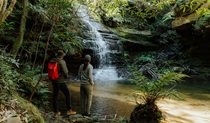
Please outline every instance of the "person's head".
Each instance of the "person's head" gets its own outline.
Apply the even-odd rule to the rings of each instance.
[[[91,56],[87,54],[87,56],[86,54],[84,58],[85,62],[90,62],[91,60]]]
[[[85,54],[84,61],[84,65],[83,70],[85,70],[90,62],[91,60],[91,56],[87,54],[86,56]]]
[[[66,52],[65,54],[63,50],[58,50],[55,55],[57,56],[55,57],[62,58],[66,55]]]

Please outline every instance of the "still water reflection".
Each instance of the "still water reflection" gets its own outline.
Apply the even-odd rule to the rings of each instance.
[[[118,82],[114,81],[108,81],[107,83],[101,82],[97,82],[94,86],[94,95],[93,100],[92,107],[91,111],[94,116],[99,116],[112,115],[117,114],[118,117],[121,117],[129,119],[130,115],[130,114],[135,106],[134,99],[131,95],[136,87],[136,86],[129,84],[121,83],[119,80]],[[77,82],[72,82],[74,83],[69,83],[69,87],[72,94],[71,95],[73,99],[72,100],[72,105],[76,108],[79,113],[81,113],[79,102],[79,83]],[[75,102],[76,100],[76,104]]]
[[[166,99],[158,101],[158,105],[164,113],[166,117],[164,122],[167,123],[210,123],[210,87],[206,86],[200,86],[187,83],[182,85],[177,86],[177,90],[180,94],[183,99],[174,99],[176,98]],[[136,86],[123,81],[109,81],[105,82],[98,82],[94,87],[94,93],[92,109],[92,114],[96,116],[112,115],[117,114],[117,116],[129,119],[131,113],[135,106],[135,102],[133,96],[132,98],[132,93],[137,90]],[[69,83],[69,88],[71,92],[72,100],[72,104],[77,112],[81,113],[80,109],[79,96],[79,84],[80,83],[76,82]]]

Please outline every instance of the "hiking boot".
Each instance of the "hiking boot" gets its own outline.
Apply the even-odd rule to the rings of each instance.
[[[81,115],[84,117],[91,117],[91,114],[89,114],[86,112],[85,112]]]
[[[56,112],[55,115],[55,117],[57,117],[61,115],[61,112]]]
[[[83,117],[87,115],[86,111],[85,113],[82,113],[82,115]]]
[[[74,111],[71,109],[67,111],[67,115],[76,114],[76,111]]]
[[[87,114],[84,116],[88,117],[91,117],[91,114]]]

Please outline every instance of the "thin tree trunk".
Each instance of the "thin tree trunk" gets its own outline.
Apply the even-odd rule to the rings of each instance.
[[[44,27],[45,22],[44,24],[43,22],[42,26],[41,31],[37,38],[38,42],[37,40],[37,43],[36,49],[35,58],[33,62],[32,69],[33,70],[36,62],[39,48],[40,42],[40,37]]]
[[[32,92],[30,96],[29,101],[32,101],[33,96],[36,91],[37,88],[42,78],[43,74],[43,72],[45,64],[47,53],[48,48],[50,40],[50,38],[53,28],[55,24],[55,22],[54,22],[50,30],[50,31],[46,44],[45,48],[44,61],[43,61],[41,75],[37,83]]]
[[[12,0],[7,10],[6,9],[8,1],[9,0],[0,0],[0,29],[3,22],[4,22],[9,15],[13,10],[14,7],[16,3],[16,0]]]
[[[10,51],[12,55],[13,53],[13,58],[17,58],[16,57],[21,46],[22,45],[25,32],[26,21],[27,19],[26,18],[28,14],[28,0],[24,0],[23,7],[23,14],[21,19],[20,34],[17,38],[18,39],[14,42],[12,50]]]
[[[29,101],[32,101],[33,96],[36,91],[36,90],[38,86],[41,81],[43,74],[43,72],[45,64],[47,53],[48,48],[50,40],[51,35],[54,27],[56,23],[59,19],[60,15],[60,12],[58,13],[53,16],[53,20],[54,20],[53,24],[50,30],[50,34],[49,32],[48,38],[46,44],[44,58],[42,66],[42,69],[40,77],[32,92],[30,96]],[[61,9],[60,11],[62,11]]]

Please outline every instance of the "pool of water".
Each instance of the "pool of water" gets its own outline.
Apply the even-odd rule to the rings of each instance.
[[[105,116],[109,115],[110,116],[114,116],[116,113],[118,117],[126,118],[130,118],[130,114],[134,108],[135,107],[134,98],[131,96],[133,92],[133,88],[137,88],[133,85],[129,85],[123,84],[118,83],[118,84],[112,81],[109,81],[109,82],[105,84],[103,83],[99,83],[94,85],[94,93],[92,107],[91,111],[94,116],[102,117]],[[72,106],[79,112],[77,113],[81,113],[79,98],[79,86],[80,86],[78,82],[72,82],[74,83],[69,83],[68,86],[71,92],[72,100]]]
[[[187,83],[184,84],[180,85],[179,84],[176,88],[182,98],[182,99],[173,98],[161,100],[157,102],[158,105],[163,112],[166,117],[163,122],[168,123],[210,123],[210,86],[206,86]],[[117,117],[125,118],[129,119],[131,113],[135,106],[135,101],[132,95],[135,91],[138,91],[135,85],[129,84],[127,82],[119,81],[118,82],[114,81],[109,81],[105,82],[99,82],[94,85],[94,94],[91,112],[95,116],[102,117],[107,115],[112,116],[117,113]],[[79,113],[81,113],[81,109],[79,95],[79,82],[69,82],[68,86],[71,92],[71,100],[73,108]],[[66,105],[60,104],[63,105],[64,110]],[[65,101],[60,101],[63,103]]]

